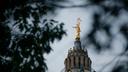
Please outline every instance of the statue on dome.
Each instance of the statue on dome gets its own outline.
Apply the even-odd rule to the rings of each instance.
[[[76,30],[76,39],[80,39],[80,34],[81,30],[80,29],[80,25],[81,19],[79,17],[77,20],[77,23],[75,27],[74,27]]]

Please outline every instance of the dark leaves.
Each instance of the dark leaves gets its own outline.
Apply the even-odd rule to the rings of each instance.
[[[93,15],[93,20],[92,29],[89,33],[86,38],[89,40],[87,40],[88,42],[87,46],[88,45],[95,45],[93,46],[97,49],[95,49],[98,53],[102,51],[102,50],[110,47],[111,41],[111,36],[110,27],[111,29],[110,25],[101,21],[100,22],[101,16],[101,15],[96,13],[96,14]],[[104,43],[103,43],[97,40],[100,39],[99,35],[100,37],[101,35],[102,37],[103,33],[108,36],[105,36],[109,38],[109,40]],[[97,37],[96,35],[98,34],[99,36]],[[101,33],[99,34],[97,33]]]
[[[16,65],[20,65],[22,62],[23,64],[21,67],[18,66],[14,69],[18,69],[18,71],[23,70],[27,68],[27,69],[32,69],[32,71],[36,70],[36,69],[40,71],[40,70],[44,70],[45,71],[47,69],[44,61],[42,60],[44,59],[43,56],[44,53],[50,53],[50,52],[52,49],[50,45],[52,43],[57,39],[58,40],[62,39],[62,37],[65,33],[64,28],[63,30],[63,25],[65,24],[61,23],[59,24],[57,21],[53,20],[49,20],[49,21],[45,19],[45,23],[44,21],[42,25],[43,25],[45,26],[41,26],[40,27],[38,23],[33,24],[31,28],[30,26],[30,31],[28,31],[29,33],[24,32],[26,33],[16,36],[15,37],[15,38],[13,42],[15,42],[11,45],[14,47],[11,47],[11,48],[13,52],[13,57],[14,55],[13,59],[17,58],[15,59],[18,61],[15,61],[14,66],[16,63]],[[37,60],[40,66],[36,67],[35,66],[34,62],[36,62]],[[30,61],[27,61],[26,59],[25,63],[23,63],[24,58],[29,59],[30,57]],[[32,68],[31,68],[31,64],[34,67]],[[41,66],[43,67],[40,67]]]
[[[124,35],[127,40],[128,40],[128,24],[123,24],[125,25],[121,26],[120,30],[123,35]]]
[[[45,62],[44,54],[46,53],[50,53],[51,49],[52,51],[51,43],[52,43],[56,40],[61,40],[63,35],[66,34],[63,28],[63,26],[64,24],[52,19],[53,20],[48,20],[43,18],[44,19],[43,24],[41,20],[43,16],[49,11],[53,11],[55,9],[49,5],[51,4],[45,4],[48,3],[44,0],[39,0],[35,1],[31,0],[8,0],[10,1],[5,0],[5,2],[0,1],[0,42],[0,71],[9,72],[44,72],[47,70],[47,66]],[[11,20],[14,20],[14,24],[8,23],[6,22],[10,19],[9,17],[14,18]],[[5,58],[9,57],[10,59],[8,60]],[[7,25],[9,24],[9,26]],[[1,4],[2,3],[4,4]],[[4,7],[1,7],[2,6]]]
[[[125,62],[122,62],[122,64],[120,64],[114,67],[115,68],[111,71],[113,72],[127,72],[128,70],[128,62],[127,61],[123,61]]]
[[[121,26],[120,30],[123,35],[125,38],[127,43],[125,44],[127,44],[124,50],[124,52],[127,52],[128,50],[128,24],[123,24],[125,25]]]
[[[91,2],[95,4],[99,4],[105,0],[89,0],[89,2]]]
[[[128,19],[122,16],[126,14],[127,16],[128,10],[128,0],[88,0],[91,6],[92,3],[93,10],[96,6],[96,10],[100,10],[95,12],[94,11],[93,17],[92,28],[90,32],[88,33],[86,38],[88,42],[87,42],[88,44],[86,45],[93,45],[96,51],[101,52],[101,51],[105,51],[107,48],[107,50],[111,50],[112,46],[116,45],[117,44],[113,44],[115,40],[118,35],[122,36],[124,39],[125,43],[122,42],[123,47],[123,51],[119,54],[120,55],[118,56],[123,58],[119,58],[118,63],[120,63],[119,65],[115,64],[114,69],[113,67],[112,72],[127,72],[128,70],[128,62],[127,62],[128,59],[125,59],[126,61],[124,62],[122,62],[125,56],[127,58],[128,56],[128,52],[127,54],[128,50],[128,23],[125,19]],[[105,43],[101,43],[100,40],[103,39],[99,37],[105,37],[103,38],[107,37]],[[103,31],[105,35],[102,35],[102,33]],[[115,33],[113,32],[117,31],[117,33]],[[124,19],[125,20],[122,20],[120,19]],[[100,71],[102,72],[104,70]],[[115,29],[112,28],[117,28]],[[99,40],[96,39],[101,39]],[[113,60],[112,62],[114,62]],[[124,24],[125,23],[127,24]],[[96,36],[97,35],[99,36]]]
[[[1,24],[0,25],[0,55],[6,55],[8,50],[8,47],[10,43],[11,35],[9,27],[5,25]]]

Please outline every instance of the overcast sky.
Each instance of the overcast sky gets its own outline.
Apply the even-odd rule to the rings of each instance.
[[[57,11],[57,15],[55,17],[51,17],[60,22],[64,22],[65,25],[65,28],[67,33],[67,36],[64,36],[63,39],[61,41],[57,41],[52,45],[53,51],[50,54],[46,55],[46,62],[48,66],[48,72],[61,72],[61,70],[64,68],[64,60],[67,57],[68,49],[72,48],[73,47],[73,43],[75,38],[75,31],[73,28],[76,25],[76,22],[77,22],[77,18],[79,18],[80,17],[82,21],[81,21],[81,37],[83,37],[83,35],[86,35],[91,28],[91,22],[92,22],[91,20],[92,20],[92,13],[93,11],[89,9],[84,9],[84,8],[66,8],[66,9],[60,9]],[[92,60],[92,68],[95,69],[98,72],[99,70],[101,70],[104,65],[112,61],[111,60],[113,60],[113,58],[116,56],[110,53],[109,51],[104,52],[103,53],[99,55],[99,54],[95,53],[95,51],[91,49],[89,49],[89,48],[87,49],[88,51],[89,56],[91,59]],[[118,46],[122,46],[122,45],[120,45],[120,42],[122,42],[120,39],[117,39],[117,42],[116,42],[117,46],[113,48],[118,48]],[[119,53],[119,51],[121,51],[120,47],[119,49],[114,49],[116,53],[116,52]],[[111,66],[108,67],[108,68],[106,68],[106,70],[104,70],[104,72],[109,72],[108,70],[109,70],[109,68],[111,68]],[[74,4],[79,4],[83,2],[74,2],[74,1],[77,1],[77,0],[72,1],[74,2]],[[118,40],[120,41],[119,43]],[[120,50],[119,50],[120,49]]]

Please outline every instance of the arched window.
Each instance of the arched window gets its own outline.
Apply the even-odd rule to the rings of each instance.
[[[74,61],[73,64],[74,62],[74,68],[76,65],[75,60],[75,56],[73,57]]]
[[[79,65],[79,69],[81,66],[81,61],[80,56],[78,59],[79,63],[78,61]]]

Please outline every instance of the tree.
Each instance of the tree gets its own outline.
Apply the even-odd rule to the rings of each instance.
[[[63,28],[64,23],[59,23],[59,22],[52,19],[50,20],[45,19],[44,16],[45,15],[50,11],[52,12],[54,11],[54,7],[50,6],[51,4],[46,0],[2,0],[4,1],[0,1],[0,71],[5,72],[44,72],[47,70],[47,66],[45,62],[44,54],[46,53],[50,53],[50,52],[52,49],[50,45],[51,44],[56,40],[61,40],[63,35],[66,34]]]
[[[87,35],[86,37],[85,35],[86,42],[87,40],[87,45],[92,45],[96,48],[94,49],[99,52],[113,48],[111,47],[113,43],[113,42],[117,36],[118,35],[122,36],[124,39],[125,40],[123,52],[116,57],[118,57],[122,58],[121,57],[123,56],[128,57],[128,28],[128,21],[124,19],[127,19],[121,16],[126,15],[128,15],[127,12],[128,14],[128,7],[127,9],[128,4],[128,0],[88,0],[87,3],[88,1],[88,6],[92,6],[90,8],[94,9],[93,8],[95,7],[97,11],[94,11],[93,16],[92,30]],[[127,72],[128,70],[128,63],[127,65],[128,61],[127,60],[125,61],[119,60],[115,63],[119,63],[117,64],[113,68],[112,72]],[[118,25],[118,31],[116,34],[112,31],[114,31],[114,27],[117,27]],[[102,36],[104,36],[105,41],[97,40]]]

